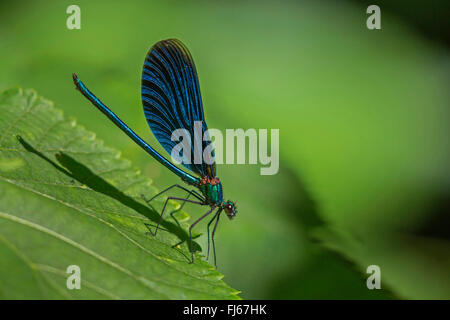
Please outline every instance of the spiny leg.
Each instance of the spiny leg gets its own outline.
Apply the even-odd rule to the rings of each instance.
[[[184,199],[187,201],[183,201],[181,205],[178,209],[173,210],[170,214],[170,215],[177,225],[180,227],[180,225],[176,218],[175,218],[174,214],[182,210],[186,203],[187,203],[190,196],[193,195],[195,196],[196,195],[192,193],[188,191],[190,190],[184,189],[189,192],[188,196]],[[204,198],[196,197],[196,198],[200,199],[201,202],[203,202],[205,201]],[[195,190],[191,190],[194,192],[195,192]]]
[[[193,243],[192,240],[192,230],[195,225],[207,216],[214,210],[217,208],[215,207],[211,207],[211,209],[203,215],[192,224],[189,229],[190,242],[191,258],[191,262],[189,263],[193,263],[194,261]]]
[[[172,211],[170,213],[171,218],[174,220],[178,227],[181,227],[178,221],[175,217],[174,214],[182,210],[185,205],[187,201],[183,201],[180,207],[179,208]],[[190,192],[186,198],[184,199],[186,200],[190,199],[188,198],[192,195]]]
[[[214,263],[215,267],[217,267],[216,262],[216,252],[215,247],[214,236],[220,217],[221,209],[218,213],[218,218],[217,216],[216,222],[213,229],[212,234],[212,238],[211,236],[212,240],[213,248],[214,259]]]
[[[191,195],[192,195],[196,198],[202,202],[204,202],[204,198],[195,190],[189,190],[186,188],[178,184],[175,184],[165,189],[154,196],[150,199],[146,199],[144,195],[142,193],[141,196],[148,205],[152,200],[166,192],[175,187],[177,187],[187,192],[188,192],[188,196],[184,199],[182,200],[188,200]],[[181,227],[180,226],[177,220],[174,216],[175,213],[181,210],[188,201],[183,201],[182,205],[177,209],[171,212],[170,214],[172,218],[179,227]],[[162,212],[156,230],[155,228],[155,233],[152,233],[149,229],[151,235],[156,235],[156,233],[161,222],[162,216],[164,212],[164,209],[169,199],[166,199],[166,201]]]
[[[213,217],[208,223],[207,228],[207,240],[208,238],[207,243],[208,247],[207,248],[207,260],[209,259],[210,243],[210,234],[209,230],[210,226],[214,220],[217,216],[219,212],[218,210],[215,215]]]
[[[195,190],[189,190],[186,188],[178,184],[175,184],[165,189],[154,196],[150,199],[146,199],[144,195],[142,193],[141,196],[144,200],[148,204],[154,199],[160,195],[166,192],[175,187],[177,187],[195,196],[198,200],[203,201],[203,199],[201,195]]]
[[[150,232],[155,237],[159,227],[160,223],[161,224],[164,212],[167,204],[169,200],[176,200],[186,202],[192,203],[200,205],[204,205],[204,203],[202,202],[191,200],[183,198],[173,197],[168,197],[166,200],[164,205],[158,222],[154,233]]]

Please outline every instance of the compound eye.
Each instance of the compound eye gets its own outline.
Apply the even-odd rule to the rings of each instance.
[[[226,212],[231,214],[233,210],[232,206],[229,204],[228,203],[225,207]]]

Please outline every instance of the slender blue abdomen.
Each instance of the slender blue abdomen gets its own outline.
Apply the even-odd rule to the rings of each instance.
[[[148,153],[158,161],[189,184],[198,185],[199,179],[183,171],[161,155],[141,138],[132,130],[115,114],[98,99],[83,83],[74,73],[73,75],[74,82],[76,86],[85,97],[98,109],[103,113],[118,127],[124,132],[136,143]]]

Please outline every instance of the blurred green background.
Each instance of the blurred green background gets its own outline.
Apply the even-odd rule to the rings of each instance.
[[[146,53],[156,41],[176,37],[188,46],[196,62],[208,125],[212,128],[280,128],[280,172],[274,176],[261,176],[257,165],[221,165],[218,169],[226,197],[238,201],[238,217],[231,222],[223,219],[216,236],[219,270],[225,274],[225,281],[249,299],[290,299],[327,298],[331,299],[450,298],[449,191],[449,60],[448,39],[432,19],[420,19],[421,8],[410,4],[381,7],[382,29],[371,31],[366,28],[367,6],[364,2],[213,1],[42,1],[0,3],[0,91],[16,85],[34,89],[98,136],[108,145],[117,148],[161,189],[179,181],[135,145],[76,92],[70,76],[73,71],[108,105],[140,135],[164,154],[145,123],[140,100],[140,74]],[[382,290],[368,290],[366,286],[366,268],[373,264],[381,266]],[[68,30],[66,8],[73,3],[81,7],[81,30]],[[195,217],[203,212],[194,206],[186,209]],[[406,14],[408,6],[416,12]],[[205,223],[197,228],[204,231]]]

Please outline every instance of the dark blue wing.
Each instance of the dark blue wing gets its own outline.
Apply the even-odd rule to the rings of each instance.
[[[204,116],[198,78],[194,62],[188,50],[181,41],[173,38],[156,43],[147,54],[143,69],[141,94],[145,116],[152,131],[157,139],[166,151],[170,154],[179,141],[172,141],[171,137],[174,130],[179,129],[186,129],[189,133],[192,140],[190,144],[190,156],[180,151],[179,156],[184,159],[182,165],[201,176],[215,177],[216,173],[214,157],[214,152],[211,145],[206,153],[211,157],[203,159],[203,151],[210,145],[209,137],[206,133],[207,127]],[[194,143],[194,137],[199,138],[199,134],[194,135],[194,121],[200,121],[202,135],[207,137]]]

